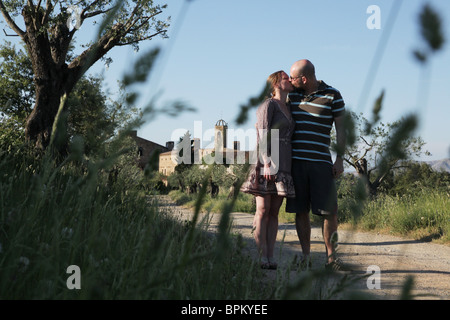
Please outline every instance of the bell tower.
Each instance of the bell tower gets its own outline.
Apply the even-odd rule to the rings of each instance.
[[[227,130],[228,126],[226,122],[222,119],[218,120],[215,126],[215,135],[214,146],[215,150],[222,150],[226,148]]]

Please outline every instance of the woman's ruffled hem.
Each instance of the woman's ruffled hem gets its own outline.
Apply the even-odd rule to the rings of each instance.
[[[263,196],[272,194],[276,194],[280,196],[287,197],[295,197],[295,191],[292,177],[289,173],[283,172],[278,172],[275,176],[275,181],[267,181],[264,176],[259,174],[259,170],[255,167],[253,167],[250,172],[247,180],[243,184],[240,189],[242,192],[252,194],[258,196]]]

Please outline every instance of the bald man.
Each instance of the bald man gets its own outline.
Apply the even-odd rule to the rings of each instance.
[[[302,267],[311,266],[310,255],[310,243],[311,229],[309,212],[322,217],[323,221],[322,229],[326,250],[327,259],[326,266],[334,269],[340,267],[334,253],[337,239],[337,193],[334,179],[343,173],[343,159],[339,154],[333,163],[330,151],[330,134],[333,124],[335,125],[338,150],[344,150],[345,138],[344,134],[343,121],[345,110],[345,104],[339,91],[320,80],[316,80],[315,67],[309,60],[299,60],[293,64],[290,70],[290,80],[295,89],[288,97],[292,115],[296,123],[295,130],[292,140],[292,175],[295,187],[296,197],[287,199],[286,211],[296,213],[296,228],[303,252]]]

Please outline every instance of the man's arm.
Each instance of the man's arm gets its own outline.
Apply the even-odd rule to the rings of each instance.
[[[336,159],[333,166],[333,173],[335,178],[338,178],[344,171],[343,162],[343,158],[345,150],[345,143],[346,139],[345,134],[344,119],[345,115],[342,115],[334,119],[335,122],[336,136],[337,149],[338,153],[336,157]]]

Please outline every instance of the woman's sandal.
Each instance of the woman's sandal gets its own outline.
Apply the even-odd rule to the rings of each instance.
[[[261,268],[264,269],[272,270],[276,270],[278,265],[277,264],[275,261],[271,261],[270,259],[262,258],[261,261]]]
[[[272,270],[276,270],[278,266],[276,262],[270,259],[265,258],[261,258],[261,268],[263,269]]]
[[[270,269],[270,264],[267,258],[261,258],[261,262],[260,263],[261,269]]]
[[[275,261],[270,261],[269,259],[269,269],[274,270],[276,270],[278,265],[277,264]]]

